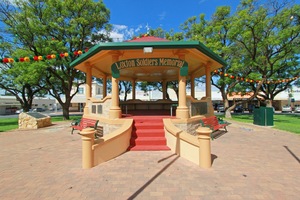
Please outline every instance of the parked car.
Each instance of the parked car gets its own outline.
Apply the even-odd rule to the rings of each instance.
[[[32,112],[44,112],[46,110],[42,108],[36,108],[32,110],[34,111]]]
[[[20,110],[16,110],[15,113],[18,114],[22,113],[23,111],[23,109],[18,109]]]
[[[217,112],[225,112],[225,110],[224,105],[218,105],[217,110]]]
[[[252,113],[255,107],[255,105],[251,104],[250,105],[249,103],[248,108],[249,113]]]
[[[283,106],[282,109],[282,113],[292,113],[292,107],[287,105],[285,106]]]
[[[300,106],[296,106],[294,112],[296,113],[300,113]]]
[[[242,105],[237,105],[234,109],[234,113],[243,113],[244,111],[244,109]]]

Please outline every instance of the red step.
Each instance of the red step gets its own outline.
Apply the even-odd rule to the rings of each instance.
[[[133,118],[134,120],[132,135],[130,141],[130,146],[127,150],[138,151],[151,151],[170,150],[166,145],[166,140],[164,131],[163,118],[164,117],[150,116],[137,116]]]
[[[143,129],[148,129],[146,128],[153,129],[163,129],[164,127],[164,125],[160,122],[146,123],[148,122],[144,123],[146,122],[141,123],[135,122],[135,127]]]
[[[139,137],[135,138],[131,138],[131,140],[130,144],[139,145],[166,145],[166,139],[163,137]]]
[[[136,129],[138,130],[133,130],[132,133],[132,137],[133,137],[137,138],[138,136],[141,137],[164,137],[164,129]]]
[[[171,149],[165,145],[160,145],[162,146],[157,145],[153,146],[146,145],[142,146],[144,145],[140,145],[136,146],[130,146],[128,149],[128,150],[133,151],[167,151]]]

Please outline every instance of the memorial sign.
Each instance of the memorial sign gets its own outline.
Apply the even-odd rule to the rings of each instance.
[[[115,79],[120,77],[120,70],[128,68],[141,67],[175,67],[180,68],[180,75],[183,76],[187,76],[188,74],[188,63],[185,61],[180,59],[172,58],[139,58],[135,59],[131,59],[123,60],[113,63],[111,67],[112,75]]]
[[[39,119],[40,118],[45,118],[49,116],[39,113],[35,112],[37,113],[32,112],[28,112],[27,114],[35,118]]]

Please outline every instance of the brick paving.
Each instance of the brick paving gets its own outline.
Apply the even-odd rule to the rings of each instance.
[[[60,199],[64,200],[73,199],[87,200],[92,199],[176,199],[196,200],[203,199],[207,200],[222,199],[238,200],[242,199],[259,200],[264,199],[293,200],[299,199],[300,189],[300,136],[266,127],[262,127],[234,122],[228,127],[228,133],[212,141],[213,166],[210,170],[201,169],[196,165],[168,151],[142,152],[136,151],[127,152],[112,160],[87,170],[81,169],[81,137],[77,134],[71,135],[69,123],[57,122],[53,126],[36,130],[17,130],[0,133],[0,200],[23,199]]]

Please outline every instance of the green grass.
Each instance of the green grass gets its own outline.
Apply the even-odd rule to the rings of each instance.
[[[18,118],[1,118],[0,121],[0,132],[4,132],[10,130],[12,130],[18,128]]]
[[[276,115],[275,113],[274,118],[274,128],[277,129],[292,132],[298,134],[300,134],[300,116],[294,115]],[[16,129],[18,128],[18,118],[2,118],[0,121],[0,132]],[[248,123],[252,123],[253,125],[253,115],[249,115],[245,114],[243,115],[232,115],[232,119],[241,122]],[[51,122],[63,121],[63,117],[51,117]],[[79,119],[82,117],[80,116],[70,116],[70,121],[74,120]]]
[[[300,116],[298,115],[281,115],[275,114],[274,117],[274,128],[277,129],[287,131],[298,134],[300,134]],[[253,115],[232,115],[232,119],[240,122],[249,123],[253,123]]]
[[[3,132],[11,130],[19,128],[18,127],[18,118],[1,118],[0,121],[0,132]],[[57,116],[55,117],[51,117],[51,120],[52,122],[63,121],[63,117],[61,116]],[[74,120],[79,119],[82,117],[80,116],[70,116],[70,120],[69,120],[70,122]]]

